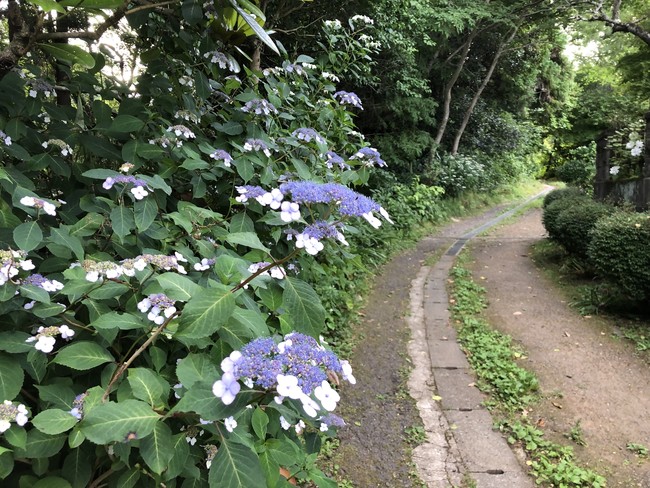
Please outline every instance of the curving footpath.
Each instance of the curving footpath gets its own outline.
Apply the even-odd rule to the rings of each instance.
[[[509,211],[496,215],[500,207],[471,221],[473,229],[463,229],[463,222],[452,226],[438,236],[425,239],[430,242],[428,247],[439,248],[440,241],[453,243],[433,267],[423,266],[411,284],[409,324],[412,338],[408,346],[414,368],[408,383],[410,394],[415,400],[427,434],[427,441],[414,449],[413,456],[420,478],[431,488],[446,488],[463,485],[466,476],[475,481],[477,488],[532,488],[534,484],[504,438],[492,428],[492,416],[481,404],[486,398],[474,385],[476,380],[463,352],[459,346],[455,329],[450,323],[446,285],[455,257],[469,240],[505,219],[552,189],[548,187],[544,191]]]

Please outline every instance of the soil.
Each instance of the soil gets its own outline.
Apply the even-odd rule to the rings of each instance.
[[[516,220],[472,241],[475,278],[486,287],[490,304],[487,313],[494,327],[510,335],[528,352],[520,364],[536,373],[540,381],[543,400],[528,413],[552,440],[562,444],[573,444],[579,462],[606,476],[610,487],[650,487],[650,463],[625,448],[631,442],[650,447],[650,377],[647,363],[635,353],[633,346],[618,339],[614,324],[601,317],[583,318],[567,305],[564,298],[536,266],[530,256],[530,245],[544,237],[540,210],[533,210]],[[409,365],[407,350],[409,327],[405,319],[411,281],[425,261],[450,245],[455,238],[503,210],[496,208],[486,214],[457,222],[418,243],[417,247],[396,257],[381,270],[362,314],[361,323],[355,328],[358,344],[351,358],[358,384],[342,388],[341,414],[349,425],[340,432],[341,443],[334,460],[339,479],[348,481],[357,488],[422,486],[417,477],[410,456],[413,426],[421,425],[417,409],[406,388]],[[565,437],[577,424],[587,446],[578,446]]]

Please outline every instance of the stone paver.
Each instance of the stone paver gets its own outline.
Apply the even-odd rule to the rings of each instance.
[[[450,322],[446,285],[455,257],[469,239],[515,212],[523,205],[492,219],[458,237],[448,250],[433,267],[423,267],[411,286],[410,324],[412,335],[409,351],[415,367],[408,384],[411,395],[416,401],[427,433],[427,442],[415,449],[413,458],[420,476],[429,488],[448,488],[460,486],[462,475],[469,475],[476,483],[476,488],[533,488],[534,484],[501,434],[493,429],[491,415],[481,404],[485,396],[473,386],[476,379],[457,341],[457,334]]]

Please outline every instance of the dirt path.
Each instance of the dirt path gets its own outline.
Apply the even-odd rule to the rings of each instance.
[[[600,318],[582,318],[564,302],[562,297],[545,278],[529,256],[530,245],[544,236],[540,210],[531,210],[515,223],[501,227],[484,237],[476,239],[472,245],[474,278],[487,288],[489,303],[488,314],[490,323],[499,330],[512,336],[528,352],[528,358],[520,364],[534,372],[539,378],[544,399],[529,415],[543,424],[548,437],[561,443],[571,443],[565,436],[579,421],[586,447],[574,446],[580,462],[592,467],[607,477],[609,487],[637,487],[650,488],[650,461],[639,459],[625,447],[630,442],[650,446],[650,373],[648,365],[636,355],[632,346],[615,338],[611,324]]]

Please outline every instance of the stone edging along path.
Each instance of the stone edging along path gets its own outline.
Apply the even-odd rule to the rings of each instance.
[[[477,488],[533,487],[534,483],[528,476],[504,438],[492,429],[492,416],[482,405],[485,396],[473,386],[476,380],[464,354],[460,349],[455,328],[450,324],[446,283],[455,258],[469,240],[515,213],[553,188],[549,187],[542,192],[507,212],[494,217],[487,213],[483,216],[488,220],[458,237],[433,267],[423,265],[411,284],[408,322],[411,330],[411,340],[408,347],[413,367],[408,383],[409,393],[415,400],[427,434],[427,441],[413,450],[413,458],[419,475],[429,488],[447,488],[461,485],[465,474],[475,481]]]

